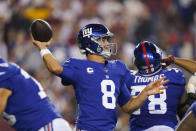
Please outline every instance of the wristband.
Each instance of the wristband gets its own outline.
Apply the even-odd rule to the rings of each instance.
[[[42,49],[40,52],[41,57],[43,58],[44,55],[48,54],[52,54],[49,49]]]

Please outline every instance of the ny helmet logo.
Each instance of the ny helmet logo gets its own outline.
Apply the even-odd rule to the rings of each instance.
[[[88,36],[92,34],[92,28],[87,28],[83,30],[83,37],[84,37]]]

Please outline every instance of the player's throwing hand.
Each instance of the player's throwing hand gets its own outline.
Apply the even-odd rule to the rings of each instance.
[[[47,42],[42,42],[35,40],[32,36],[31,34],[31,37],[33,44],[39,48],[40,50],[43,49],[44,49],[51,45],[51,44],[53,40],[52,38]]]

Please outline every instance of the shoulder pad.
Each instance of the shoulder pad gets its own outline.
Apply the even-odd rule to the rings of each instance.
[[[79,63],[80,60],[74,58],[70,58],[66,60],[63,65],[69,64],[74,65],[78,63]]]
[[[0,64],[0,81],[2,81],[9,78],[10,76],[14,75],[17,71],[18,69],[19,71],[19,67],[16,66],[16,65],[9,63],[6,61],[1,61]]]
[[[183,73],[180,69],[176,68],[172,68],[170,69],[166,69],[165,72],[166,70],[165,74],[167,74],[167,76],[170,81],[171,82],[181,84],[186,84],[185,78]]]
[[[126,68],[126,67],[125,63],[120,60],[115,60],[111,62],[117,63],[115,64],[124,68]]]
[[[173,72],[177,73],[181,73],[182,71],[180,69],[176,68],[167,68],[167,70]]]

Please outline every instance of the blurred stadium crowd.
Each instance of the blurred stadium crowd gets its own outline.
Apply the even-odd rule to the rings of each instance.
[[[131,69],[134,69],[132,59],[133,51],[137,43],[144,40],[148,40],[156,43],[165,53],[165,55],[170,54],[179,57],[196,60],[196,0],[0,0],[0,56],[10,61],[12,61],[18,64],[30,73],[41,82],[51,100],[61,114],[74,126],[74,123],[77,116],[77,103],[76,103],[73,90],[71,86],[66,87],[62,87],[60,79],[49,73],[44,66],[38,51],[31,42],[29,34],[29,27],[32,21],[39,18],[47,20],[51,25],[54,31],[53,43],[50,49],[59,62],[62,63],[68,58],[72,57],[85,59],[85,56],[81,55],[77,46],[76,35],[80,28],[85,25],[91,23],[101,23],[106,25],[115,35],[114,40],[118,45],[118,55],[111,58],[114,59],[120,59],[126,63]],[[128,130],[128,115],[119,112],[120,118],[116,130],[124,131]]]

